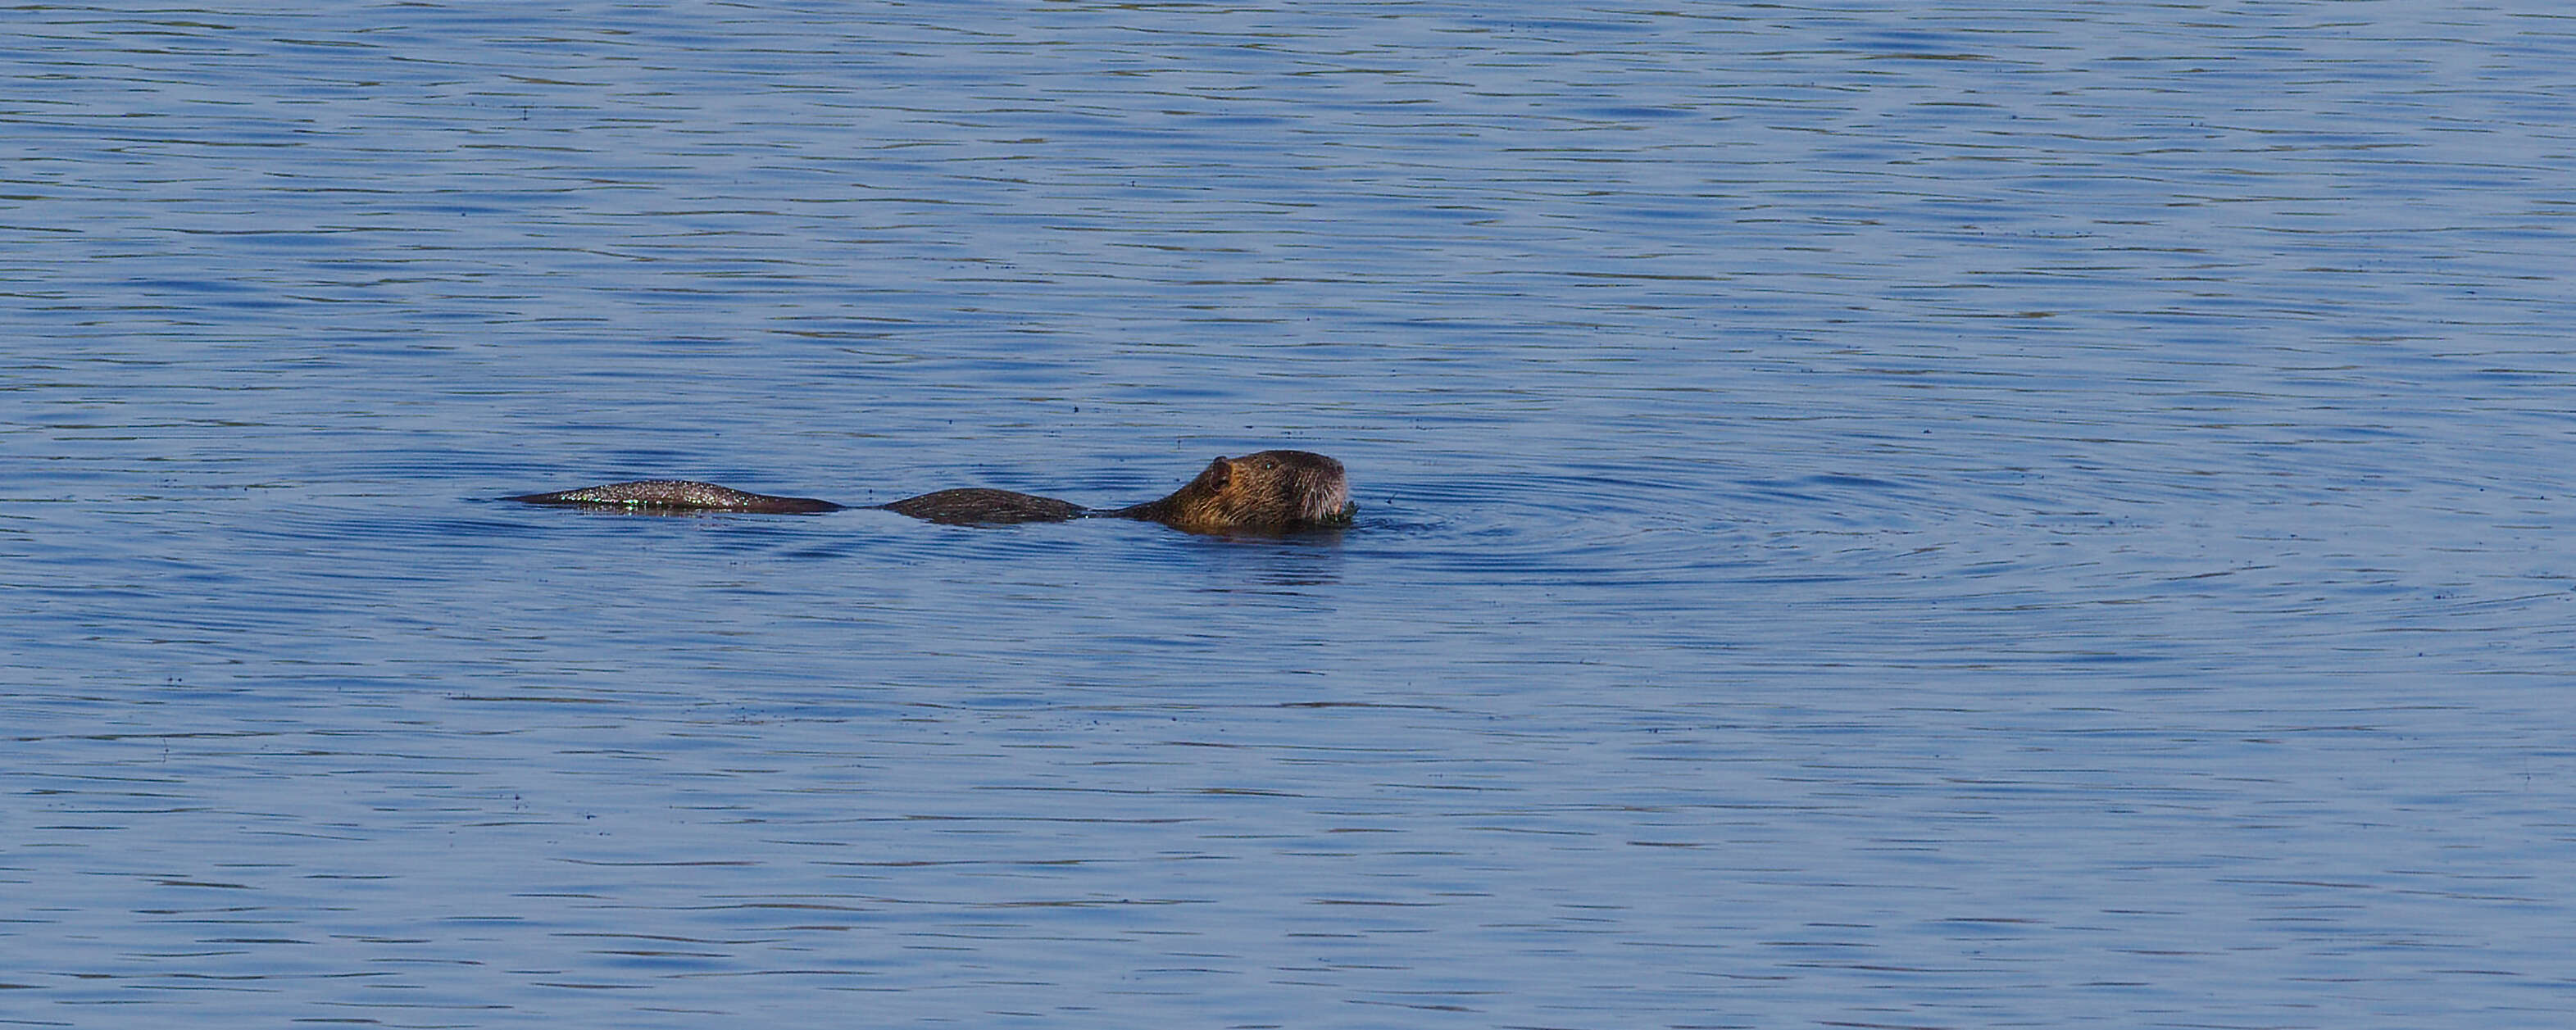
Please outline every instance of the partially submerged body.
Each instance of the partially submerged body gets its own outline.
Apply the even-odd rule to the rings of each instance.
[[[881,508],[935,523],[950,524],[1008,524],[1037,521],[1063,521],[1081,517],[1089,513],[1080,505],[1052,498],[995,489],[965,488],[939,491],[885,504]]]
[[[1094,517],[1113,517],[1152,521],[1194,533],[1277,533],[1348,525],[1354,510],[1342,465],[1330,457],[1301,451],[1266,451],[1238,458],[1218,457],[1190,483],[1161,500],[1112,510],[1091,510],[1068,501],[1009,491],[976,488],[943,490],[875,507],[942,524],[1006,524]],[[693,481],[646,480],[503,498],[530,503],[675,511],[698,510],[791,514],[841,511],[845,506],[822,500],[757,494]]]
[[[602,485],[550,493],[513,496],[501,499],[537,504],[687,510],[719,510],[779,514],[821,513],[842,510],[845,506],[824,500],[756,494],[702,482],[675,480],[643,480]]]
[[[1269,532],[1348,525],[1356,508],[1349,497],[1345,471],[1339,462],[1323,455],[1299,451],[1266,451],[1237,458],[1217,458],[1193,480],[1166,498],[1100,514],[1157,522],[1194,533]]]

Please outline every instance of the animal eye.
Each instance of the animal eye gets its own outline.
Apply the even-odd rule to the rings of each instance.
[[[1275,460],[1265,460],[1262,467],[1266,470],[1271,470],[1275,471],[1279,466]]]

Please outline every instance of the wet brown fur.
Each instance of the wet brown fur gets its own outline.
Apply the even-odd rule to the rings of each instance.
[[[1067,501],[1016,492],[981,488],[964,488],[939,491],[882,505],[883,509],[941,524],[1008,524],[1036,521],[1064,521],[1083,516],[1087,509]]]
[[[941,490],[876,507],[942,524],[1007,524],[1098,516],[1154,521],[1192,533],[1276,533],[1347,525],[1353,512],[1343,468],[1335,459],[1309,452],[1278,450],[1213,460],[1195,479],[1164,499],[1119,509],[1097,512],[1067,501],[1016,492],[977,488]],[[757,494],[694,481],[646,480],[503,498],[535,504],[611,507],[651,511],[713,510],[779,514],[805,514],[842,510],[845,506],[822,500]]]
[[[1279,532],[1347,525],[1353,515],[1344,470],[1338,461],[1316,453],[1282,450],[1261,452],[1237,458],[1218,457],[1190,483],[1161,500],[1103,513],[1109,516],[1154,521],[1193,533]]]

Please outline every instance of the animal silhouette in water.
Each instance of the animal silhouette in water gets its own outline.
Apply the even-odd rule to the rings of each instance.
[[[1107,517],[1153,521],[1192,533],[1276,533],[1348,525],[1354,513],[1343,465],[1330,457],[1305,451],[1273,450],[1233,458],[1217,457],[1189,483],[1158,501],[1100,511],[1062,500],[1011,491],[977,488],[941,490],[873,507],[943,524],[1007,524]],[[694,510],[789,514],[825,513],[850,507],[819,499],[758,494],[702,482],[678,480],[642,480],[504,498],[534,504],[674,511]]]

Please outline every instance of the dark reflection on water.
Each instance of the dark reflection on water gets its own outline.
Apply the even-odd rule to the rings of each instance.
[[[726,7],[356,5],[302,12],[28,9],[15,17],[0,130],[26,157],[0,171],[1,452],[0,791],[0,1015],[30,1025],[850,1023],[886,1026],[2563,1026],[2571,1013],[2568,513],[2567,24],[2553,7],[2367,4],[1522,9],[1505,5]],[[954,485],[1018,489],[1108,506],[1159,497],[1214,457],[1275,446],[1330,452],[1351,468],[1360,519],[1339,535],[1225,540],[1116,520],[961,530],[879,512],[643,518],[493,502],[524,491],[663,475],[867,505]]]

